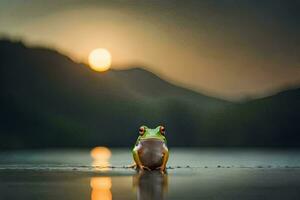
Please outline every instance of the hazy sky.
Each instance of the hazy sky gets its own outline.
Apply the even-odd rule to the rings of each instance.
[[[231,99],[252,95],[259,95],[292,85],[300,84],[300,1],[256,0],[211,0],[203,1],[197,0],[189,1],[177,0],[100,0],[96,1],[82,0],[39,1],[35,0],[0,0],[0,33],[10,36],[20,38],[30,45],[45,45],[56,48],[76,60],[86,62],[89,52],[93,49],[99,47],[106,48],[112,52],[114,68],[123,68],[136,63],[168,80],[206,93]]]

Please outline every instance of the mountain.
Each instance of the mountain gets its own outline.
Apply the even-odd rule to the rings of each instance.
[[[77,63],[55,51],[44,48],[28,48],[21,43],[4,40],[0,40],[0,125],[1,141],[0,148],[32,148],[55,147],[85,147],[98,145],[113,146],[130,146],[134,144],[139,126],[144,124],[150,127],[154,127],[161,124],[166,126],[170,146],[299,146],[300,142],[299,137],[299,89],[278,94],[274,96],[242,103],[234,103],[200,94],[172,84],[162,79],[150,72],[137,67],[126,70],[110,70],[104,73],[93,72],[87,65]]]
[[[128,70],[111,70],[105,73],[99,73],[92,71],[89,67],[82,64],[78,64],[54,51],[42,48],[27,48],[21,43],[15,43],[8,41],[0,41],[1,67],[1,108],[6,111],[2,114],[2,123],[1,127],[5,141],[9,141],[1,146],[6,147],[14,146],[19,147],[68,146],[105,145],[114,145],[127,146],[132,144],[136,138],[139,126],[143,124],[154,126],[165,124],[173,135],[169,139],[175,143],[178,138],[182,138],[182,142],[186,141],[185,135],[181,135],[182,131],[197,132],[192,122],[195,115],[200,115],[197,113],[215,112],[230,104],[229,102],[205,96],[171,84],[161,79],[155,75],[139,68],[135,68]]]
[[[241,146],[272,147],[300,147],[300,88],[296,89],[293,89],[281,92],[272,96],[241,103],[227,108],[226,111],[218,115],[215,119],[214,124],[218,126],[218,128],[209,127],[208,130],[212,130],[213,135],[219,135],[219,143],[215,141],[214,145],[229,146]]]

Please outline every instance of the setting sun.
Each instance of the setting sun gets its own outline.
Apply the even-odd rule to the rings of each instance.
[[[96,49],[94,49],[89,55],[89,59],[88,57],[90,67],[94,70],[97,71],[101,71],[99,72],[105,71],[109,69],[111,65],[111,56],[110,52],[106,49],[100,48]]]

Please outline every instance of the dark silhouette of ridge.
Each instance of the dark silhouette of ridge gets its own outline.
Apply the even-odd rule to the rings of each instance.
[[[163,123],[167,127],[168,141],[172,146],[257,146],[298,147],[300,143],[299,132],[299,110],[300,90],[296,89],[280,93],[273,96],[241,103],[234,103],[204,95],[172,84],[141,68],[137,67],[126,70],[110,70],[104,73],[93,72],[87,65],[77,63],[55,51],[44,48],[28,48],[20,42],[14,42],[6,40],[0,40],[0,106],[1,110],[0,123],[1,142],[0,148],[32,148],[55,147],[83,147],[99,145],[114,146],[132,146],[137,136],[137,128],[143,124],[153,127]]]

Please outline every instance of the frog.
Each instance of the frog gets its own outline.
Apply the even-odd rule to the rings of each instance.
[[[132,151],[133,158],[135,163],[134,164],[135,168],[139,170],[149,170],[147,171],[155,170],[159,170],[162,172],[166,172],[166,167],[169,157],[169,151],[167,145],[166,135],[164,126],[158,126],[154,129],[149,128],[144,125],[139,128],[139,135],[133,148]]]

